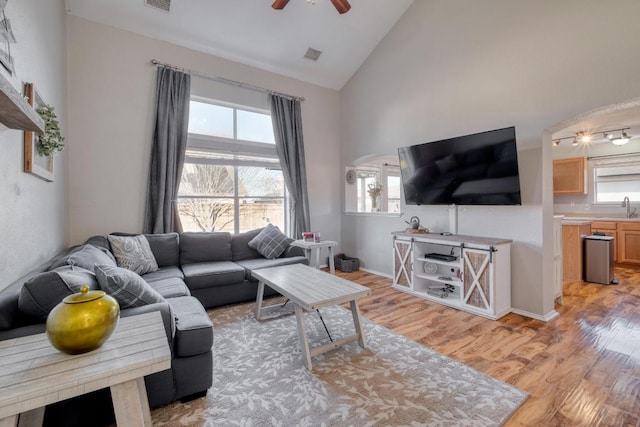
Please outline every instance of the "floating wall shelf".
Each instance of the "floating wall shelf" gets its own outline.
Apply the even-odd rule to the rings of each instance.
[[[1,73],[0,76],[0,123],[11,129],[35,131],[44,131],[44,122],[34,109],[30,106],[24,98],[10,83]]]

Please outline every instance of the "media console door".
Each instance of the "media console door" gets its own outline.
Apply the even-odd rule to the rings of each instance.
[[[493,263],[491,259],[494,254],[490,251],[470,249],[463,250],[464,258],[464,275],[462,301],[463,305],[470,306],[475,309],[479,309],[485,311],[490,314],[494,314],[494,292],[493,288],[494,280]]]
[[[410,290],[413,290],[412,270],[413,262],[413,243],[412,239],[404,240],[405,239],[394,238],[393,245],[394,273],[394,277],[393,284]]]

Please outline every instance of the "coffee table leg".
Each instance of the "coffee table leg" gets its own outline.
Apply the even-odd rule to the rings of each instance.
[[[112,399],[116,420],[117,426],[129,426],[134,427],[141,426],[152,426],[151,421],[150,410],[144,380],[141,376],[140,378],[111,386]]]
[[[256,309],[255,316],[257,320],[261,320],[262,310],[264,291],[264,283],[261,279],[258,284],[257,294],[256,301]]]
[[[308,339],[306,334],[306,330],[304,322],[304,312],[302,308],[298,305],[294,303],[299,336],[303,359],[303,363],[308,370],[312,370],[312,365],[309,347]]]
[[[356,332],[359,337],[358,341],[360,345],[363,349],[366,349],[366,342],[361,323],[358,304],[356,300],[350,301],[352,315]]]

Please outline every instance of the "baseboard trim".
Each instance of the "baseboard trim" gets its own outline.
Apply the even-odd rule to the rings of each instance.
[[[553,310],[545,315],[543,316],[523,310],[516,309],[512,309],[513,313],[545,322],[548,322],[554,319],[560,315],[557,311]]]
[[[393,279],[393,276],[388,274],[365,268],[360,268],[360,270],[365,271],[365,272],[381,276],[386,278]]]

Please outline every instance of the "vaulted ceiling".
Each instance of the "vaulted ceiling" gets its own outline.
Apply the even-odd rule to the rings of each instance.
[[[339,90],[357,70],[411,4],[414,0],[350,0],[351,8],[347,13],[340,15],[329,0],[291,0],[283,10],[273,10],[271,0],[66,0],[66,8],[70,14],[190,48],[325,87]],[[317,62],[304,58],[309,47],[322,52]],[[145,3],[170,3],[169,13]]]

